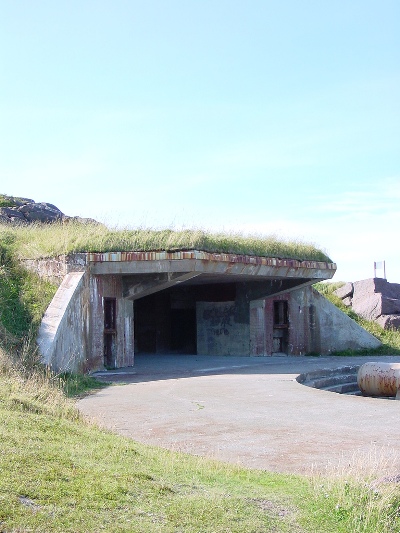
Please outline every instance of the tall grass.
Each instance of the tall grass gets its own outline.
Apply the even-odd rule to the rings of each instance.
[[[312,476],[316,506],[323,505],[336,523],[336,532],[365,533],[369,532],[380,533],[387,533],[399,530],[400,506],[400,492],[398,484],[398,476],[399,454],[397,450],[376,447],[366,452],[360,451],[355,454],[350,462],[334,467],[328,466],[325,473],[319,473]]]
[[[0,235],[0,338],[6,334],[10,337],[22,338],[30,332],[35,333],[40,323],[43,314],[55,293],[56,286],[23,268],[14,254],[15,236],[7,232]]]
[[[74,404],[64,393],[64,382],[62,378],[52,373],[39,365],[34,347],[25,344],[21,349],[5,347],[3,343],[0,347],[0,404],[15,411],[46,414],[76,421],[80,416]]]
[[[32,224],[34,225],[11,227],[6,224],[0,224],[0,240],[9,242],[19,259],[31,259],[83,252],[138,251],[157,251],[196,250],[214,253],[227,253],[304,260],[326,261],[331,262],[330,258],[313,244],[294,240],[290,241],[278,238],[274,235],[266,236],[245,235],[240,233],[213,233],[200,229],[186,230],[140,228],[136,229],[111,229],[101,224],[83,224],[72,221],[68,223],[55,223],[46,225]]]

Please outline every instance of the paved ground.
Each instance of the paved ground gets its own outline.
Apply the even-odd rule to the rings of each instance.
[[[96,420],[102,425],[138,441],[179,451],[216,458],[221,460],[254,468],[285,472],[310,472],[311,468],[321,470],[356,460],[359,455],[369,454],[393,461],[393,471],[400,472],[400,462],[393,458],[400,450],[400,401],[347,396],[310,388],[297,383],[296,378],[299,373],[319,368],[331,368],[374,360],[399,361],[399,357],[346,358],[340,357],[278,357],[258,358],[194,356],[149,356],[136,356],[134,369],[127,369],[108,374],[107,379],[121,385],[109,387],[78,402],[78,407],[85,415]]]

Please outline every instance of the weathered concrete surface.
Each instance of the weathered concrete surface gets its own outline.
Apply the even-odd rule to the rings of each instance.
[[[317,310],[316,315],[318,323],[316,330],[320,336],[320,344],[318,352],[326,354],[335,351],[340,351],[364,348],[371,349],[379,347],[382,343],[353,320],[315,290],[315,303]]]
[[[383,460],[400,452],[400,427],[398,423],[399,403],[391,400],[340,395],[303,386],[295,381],[298,374],[322,368],[332,368],[349,364],[361,364],[370,359],[363,357],[288,357],[254,358],[195,356],[137,356],[135,374],[113,373],[110,379],[127,385],[111,387],[77,402],[82,413],[120,434],[141,442],[255,468],[274,471],[310,473],[311,469],[322,471],[357,460],[357,455],[370,454]],[[398,357],[373,357],[373,360],[399,361]],[[392,464],[394,473],[400,470],[399,460]]]
[[[283,259],[253,256],[243,256],[235,254],[215,253],[210,253],[199,250],[186,251],[172,252],[165,251],[157,252],[124,252],[88,253],[88,260],[92,273],[97,275],[163,273],[167,272],[182,273],[196,272],[210,276],[228,275],[233,280],[236,275],[244,281],[246,276],[252,279],[284,280],[286,278],[291,278],[312,283],[321,280],[331,279],[336,271],[336,263],[313,261],[300,261],[292,259]],[[264,296],[260,294],[258,298]]]
[[[197,353],[201,355],[208,355],[212,353],[219,355],[249,355],[250,351],[250,327],[248,322],[241,322],[237,320],[237,315],[235,302],[197,302],[196,308],[197,320]]]
[[[57,371],[86,371],[85,363],[88,356],[89,336],[88,330],[89,294],[87,279],[84,272],[69,273],[64,279],[46,312],[41,322],[37,342],[44,363]]]

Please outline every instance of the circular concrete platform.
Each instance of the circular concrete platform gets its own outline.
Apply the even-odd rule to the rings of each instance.
[[[323,368],[332,368],[374,360],[399,362],[399,357],[268,357],[262,358],[165,355],[144,355],[135,357],[135,374],[122,369],[102,378],[121,385],[109,387],[78,402],[78,407],[82,413],[113,431],[141,442],[174,450],[208,457],[253,468],[273,471],[306,473],[320,471],[357,460],[357,456],[371,453],[376,458],[378,454],[384,462],[389,456],[394,469],[400,470],[397,454],[400,450],[400,402],[337,394],[304,386],[296,381],[298,374]]]

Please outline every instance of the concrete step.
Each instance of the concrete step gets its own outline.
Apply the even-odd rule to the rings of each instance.
[[[315,388],[324,389],[338,385],[342,385],[344,383],[348,383],[348,382],[352,383],[357,381],[357,374],[340,374],[338,375],[333,375],[319,378],[308,383],[303,383],[309,386],[313,386]]]
[[[357,376],[359,365],[345,366],[333,369],[320,369],[298,376],[297,381],[303,385],[319,389],[342,394],[356,394],[360,393],[357,382]]]
[[[341,394],[346,394],[351,393],[360,392],[358,385],[356,381],[354,382],[348,382],[331,386],[327,387],[322,387],[322,390],[326,390],[331,392],[335,392]]]

